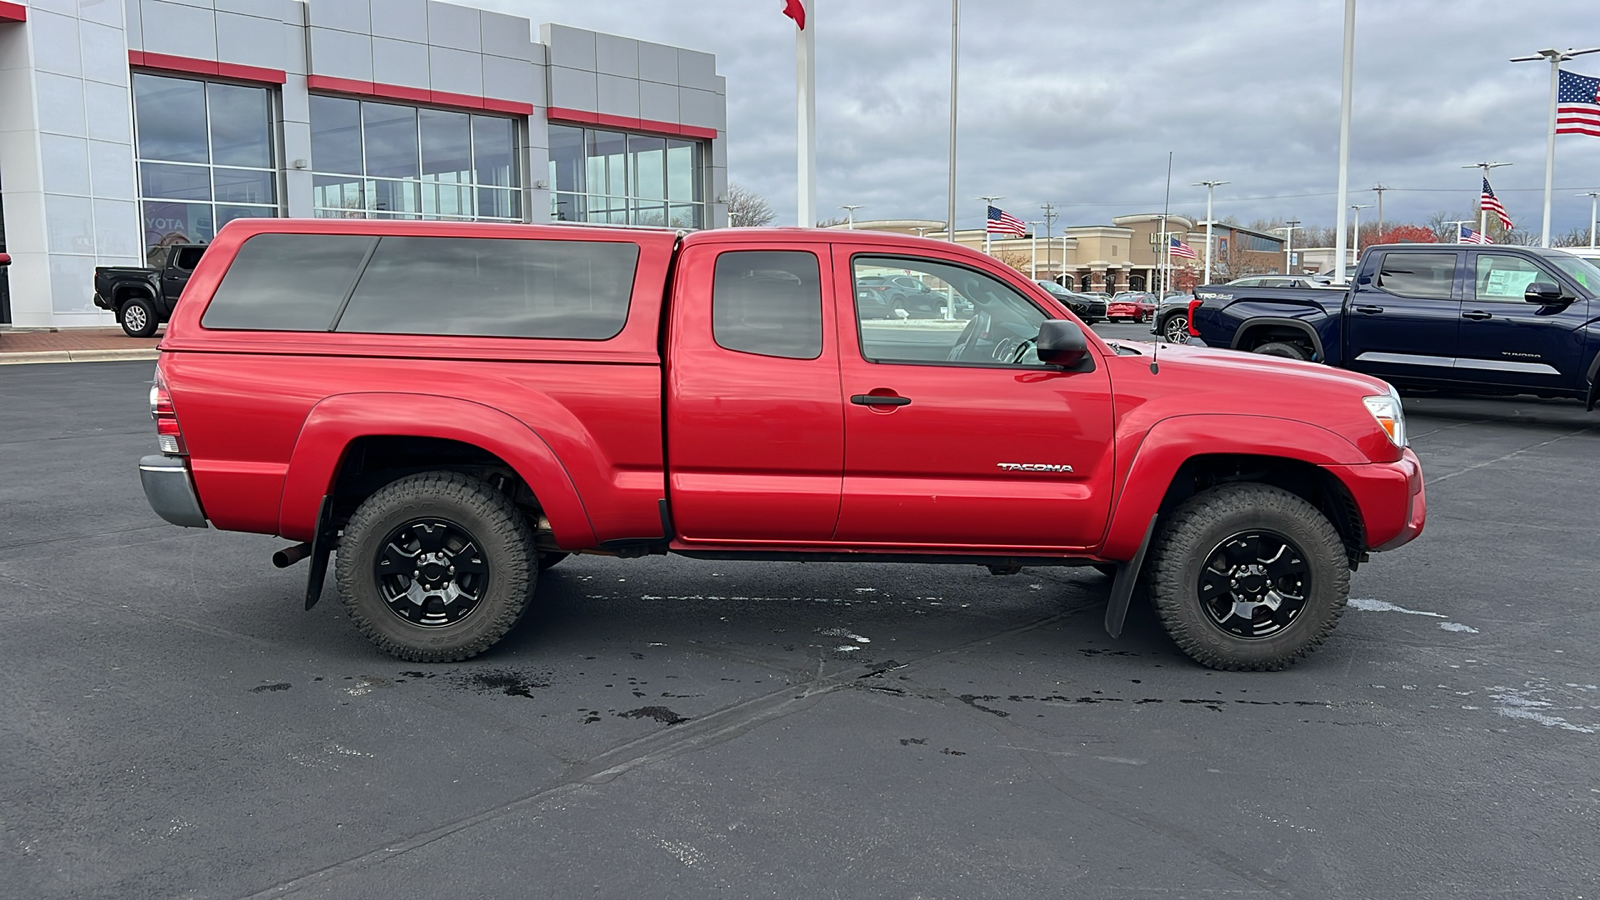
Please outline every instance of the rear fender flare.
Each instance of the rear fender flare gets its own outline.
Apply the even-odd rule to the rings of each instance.
[[[286,473],[279,514],[279,534],[293,540],[309,540],[314,534],[321,499],[333,490],[334,480],[350,443],[361,437],[392,436],[443,438],[476,446],[495,455],[509,464],[534,492],[560,546],[574,549],[595,545],[595,533],[572,477],[546,441],[532,428],[502,411],[473,401],[420,394],[374,392],[334,395],[314,405],[301,429]]]
[[[1121,481],[1105,543],[1096,555],[1112,560],[1132,559],[1181,466],[1194,457],[1206,455],[1249,455],[1291,459],[1319,466],[1364,464],[1370,462],[1353,443],[1335,433],[1311,423],[1266,416],[1215,414],[1172,416],[1153,425],[1139,444]]]
[[[1318,361],[1325,361],[1326,357],[1320,337],[1311,325],[1299,319],[1279,317],[1252,317],[1241,324],[1230,345],[1230,349],[1241,349],[1246,337],[1260,327],[1287,327],[1302,333],[1312,344]]]

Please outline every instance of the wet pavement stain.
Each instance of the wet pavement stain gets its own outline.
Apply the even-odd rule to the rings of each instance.
[[[523,674],[505,670],[474,673],[464,676],[461,680],[464,686],[485,694],[499,693],[533,699],[533,690],[549,687],[548,682],[536,679]]]
[[[269,683],[260,685],[249,690],[254,693],[276,692],[289,690],[292,686],[290,683]]]
[[[900,746],[919,745],[926,745],[928,740],[919,738],[905,738],[899,740]]]
[[[650,718],[669,726],[689,721],[689,717],[684,717],[663,706],[646,706],[632,710],[621,712],[615,715],[625,718]]]
[[[957,756],[963,756],[967,754],[963,751],[954,750],[949,748],[944,748],[939,752],[944,755]]]

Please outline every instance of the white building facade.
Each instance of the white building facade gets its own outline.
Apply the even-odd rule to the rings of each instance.
[[[94,266],[152,264],[173,243],[209,241],[225,223],[241,216],[356,217],[520,222],[573,221],[707,228],[726,225],[726,90],[711,54],[557,25],[542,25],[535,41],[528,19],[432,0],[31,0],[26,5],[0,0],[0,248],[13,258],[0,286],[0,323],[30,328],[108,325],[113,318],[92,305]]]

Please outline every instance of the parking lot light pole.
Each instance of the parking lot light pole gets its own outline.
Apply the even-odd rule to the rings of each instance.
[[[1546,58],[1551,64],[1551,70],[1549,91],[1547,140],[1541,242],[1540,246],[1548,248],[1550,244],[1550,227],[1555,141],[1557,130],[1557,99],[1560,63],[1579,55],[1600,52],[1600,47],[1595,48],[1558,50],[1553,48],[1543,49],[1530,56],[1511,58],[1511,62],[1536,61]]]
[[[1371,208],[1372,204],[1353,204],[1348,207],[1352,210],[1354,220],[1350,255],[1352,258],[1351,263],[1359,259],[1359,215],[1361,209]]]
[[[1447,220],[1441,224],[1453,224],[1457,225],[1457,234],[1456,243],[1462,243],[1462,226],[1466,224],[1471,224],[1472,220]],[[1483,233],[1480,231],[1480,235]]]
[[[1289,270],[1292,265],[1293,255],[1293,231],[1300,228],[1300,220],[1288,220],[1285,225],[1280,228],[1286,232],[1287,241],[1286,246],[1285,270],[1283,274],[1287,275],[1292,274]]]
[[[1461,168],[1477,168],[1482,170],[1483,180],[1487,183],[1487,175],[1492,168],[1512,165],[1512,163],[1496,162],[1481,162],[1464,166]],[[1480,192],[1479,203],[1479,234],[1487,234],[1486,225],[1487,210],[1483,206]]]
[[[864,207],[860,204],[842,205],[838,208],[844,209],[847,213],[847,230],[853,230],[853,214],[855,210]]]
[[[1590,235],[1589,249],[1596,249],[1596,231],[1597,213],[1600,213],[1600,207],[1597,207],[1597,198],[1600,198],[1600,191],[1588,191],[1575,196],[1587,196],[1591,198]]]
[[[1037,221],[1029,221],[1031,245],[1030,250],[1030,279],[1037,280],[1037,255],[1038,243],[1036,230],[1038,225],[1044,223]]]
[[[1338,261],[1331,284],[1342,286],[1344,282],[1344,259],[1346,251],[1345,213],[1348,200],[1348,181],[1352,86],[1352,71],[1356,0],[1345,0],[1342,64],[1340,127],[1338,153],[1338,161],[1336,223],[1336,248],[1335,257]]]
[[[985,224],[984,247],[984,254],[991,254],[991,238],[987,223],[987,209],[997,201],[1003,199],[1003,195],[990,196],[987,195],[976,198],[985,201]]]
[[[1216,186],[1229,183],[1228,181],[1214,180],[1193,183],[1193,186],[1207,186],[1206,225],[1206,252],[1204,267],[1203,283],[1210,284],[1211,280],[1213,245],[1213,214],[1212,209],[1213,191]]]

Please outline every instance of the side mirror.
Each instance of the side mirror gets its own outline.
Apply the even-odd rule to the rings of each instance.
[[[1560,303],[1564,300],[1560,287],[1550,282],[1533,282],[1526,288],[1524,296],[1525,302],[1548,305]]]
[[[1076,372],[1093,370],[1093,357],[1089,350],[1087,338],[1078,324],[1067,320],[1047,320],[1042,323],[1036,346],[1036,354],[1042,362]]]

